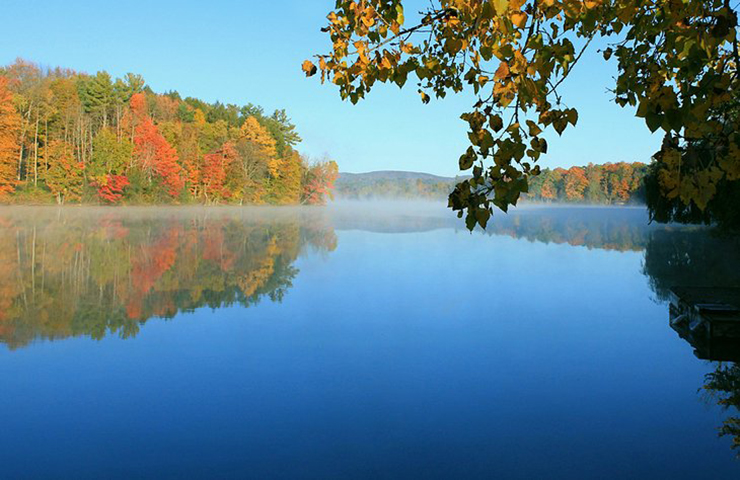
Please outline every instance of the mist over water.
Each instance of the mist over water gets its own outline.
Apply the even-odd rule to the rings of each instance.
[[[719,365],[695,357],[695,346],[668,326],[670,288],[677,285],[740,286],[740,252],[735,242],[700,227],[649,224],[644,208],[539,206],[527,205],[493,217],[487,229],[470,232],[442,202],[339,202],[326,207],[122,207],[0,207],[0,381],[9,394],[0,396],[0,462],[8,478],[254,477],[259,478],[569,478],[585,470],[600,478],[735,478],[740,468],[731,450],[732,438],[717,436],[723,421],[737,413],[717,406],[715,397],[697,394]]]

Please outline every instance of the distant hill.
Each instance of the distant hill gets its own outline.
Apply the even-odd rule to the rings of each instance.
[[[396,198],[410,198],[443,199],[447,197],[454,187],[457,180],[453,177],[446,177],[420,172],[398,171],[374,171],[376,172],[356,173],[340,172],[339,177],[335,184],[335,193],[338,198],[349,199]]]
[[[433,181],[453,181],[454,177],[447,177],[434,175],[429,173],[405,171],[387,171],[377,171],[362,173],[339,172],[340,178],[346,181],[355,181],[368,180],[372,181],[377,180],[414,180],[419,179]]]

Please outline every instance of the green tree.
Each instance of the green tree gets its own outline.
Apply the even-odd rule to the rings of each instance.
[[[116,93],[110,76],[107,72],[101,71],[94,76],[88,77],[81,77],[78,86],[79,96],[85,112],[94,114],[99,120],[104,128],[108,125],[109,114],[116,100]]]
[[[87,167],[87,174],[89,179],[98,182],[102,181],[109,175],[119,175],[123,174],[130,163],[132,157],[133,147],[128,139],[123,139],[119,142],[115,133],[108,129],[103,129],[99,131],[94,140],[93,156]]]

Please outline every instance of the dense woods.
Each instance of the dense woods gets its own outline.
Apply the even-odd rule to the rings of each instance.
[[[639,163],[630,163],[621,162],[599,165],[590,164],[584,167],[575,166],[568,169],[543,169],[539,175],[531,179],[528,191],[524,198],[532,200],[551,201],[580,202],[595,204],[619,204],[639,202],[644,202],[644,187],[643,182],[648,170],[647,164]]]
[[[212,104],[190,97],[184,99],[176,92],[155,94],[140,75],[129,74],[115,80],[105,71],[90,75],[60,68],[44,69],[23,59],[0,69],[0,201],[9,203],[88,202],[108,204],[132,203],[275,204],[323,204],[330,194],[338,170],[334,161],[311,162],[296,151],[295,147],[301,140],[285,111],[280,109],[269,115],[256,105],[239,106],[217,102]]]

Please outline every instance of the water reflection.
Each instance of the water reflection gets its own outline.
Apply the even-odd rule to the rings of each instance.
[[[286,295],[299,272],[294,263],[306,251],[326,254],[337,249],[337,231],[356,229],[384,233],[417,233],[452,228],[467,236],[459,221],[442,208],[422,211],[359,209],[168,209],[160,211],[145,209],[71,209],[0,209],[0,342],[17,349],[38,340],[86,336],[96,339],[112,334],[131,338],[151,317],[170,318],[181,312],[206,306],[216,309],[232,305],[249,306],[266,299],[278,302]],[[526,241],[604,250],[644,252],[643,270],[658,301],[669,302],[674,287],[740,288],[740,244],[735,238],[715,236],[705,228],[648,225],[645,211],[638,209],[569,208],[520,210],[492,221],[484,235],[505,236]],[[732,436],[736,447],[740,447],[740,366],[740,344],[736,335],[708,336],[682,322],[672,322],[673,327],[694,349],[699,358],[717,362],[715,370],[707,376],[703,390],[708,398],[731,411],[719,433]]]
[[[589,248],[622,251],[643,251],[649,241],[651,232],[667,228],[656,224],[649,224],[646,211],[640,208],[585,207],[552,207],[548,208],[524,208],[511,211],[508,215],[500,214],[496,215],[485,231],[478,229],[478,233],[491,236],[503,236],[535,242],[581,246]],[[370,205],[340,208],[332,213],[334,223],[340,231],[352,229],[384,233],[400,233],[423,232],[441,229],[453,229],[466,234],[463,222],[444,209],[416,208],[404,206],[392,208],[382,205],[378,207]]]
[[[715,363],[715,371],[707,375],[702,390],[708,399],[728,410],[728,416],[720,430],[720,435],[733,437],[733,448],[740,448],[740,367],[737,363],[740,359],[740,242],[735,236],[725,236],[703,228],[677,228],[657,231],[652,233],[645,252],[644,273],[648,276],[652,288],[659,299],[670,302],[669,311],[670,327],[692,347],[697,358]]]
[[[306,247],[328,252],[336,248],[336,236],[324,217],[315,213],[309,217],[295,211],[179,210],[156,212],[141,210],[114,211],[102,209],[66,209],[61,210],[9,210],[0,216],[0,340],[11,348],[24,346],[36,339],[58,339],[74,336],[86,336],[99,339],[110,333],[130,338],[138,333],[140,325],[153,317],[173,318],[177,313],[205,306],[218,308],[236,304],[247,307],[265,297],[280,302],[298,272],[292,264]]]
[[[232,305],[250,306],[264,298],[280,302],[298,273],[293,263],[305,249],[331,253],[337,246],[336,230],[359,230],[388,233],[414,233],[453,228],[467,235],[459,220],[442,208],[381,208],[366,206],[330,210],[310,209],[146,209],[51,209],[7,208],[0,211],[0,341],[15,349],[38,339],[61,339],[73,336],[88,336],[97,340],[111,333],[125,338],[136,335],[144,322],[153,317],[171,318],[180,312],[207,306],[215,309]],[[643,209],[553,208],[520,210],[497,218],[483,234],[531,241],[619,251],[645,251],[645,269],[658,296],[665,299],[668,286],[674,285],[682,275],[694,275],[683,268],[698,254],[721,251],[702,230],[673,229],[649,224]],[[711,269],[740,277],[727,263],[720,262]]]

